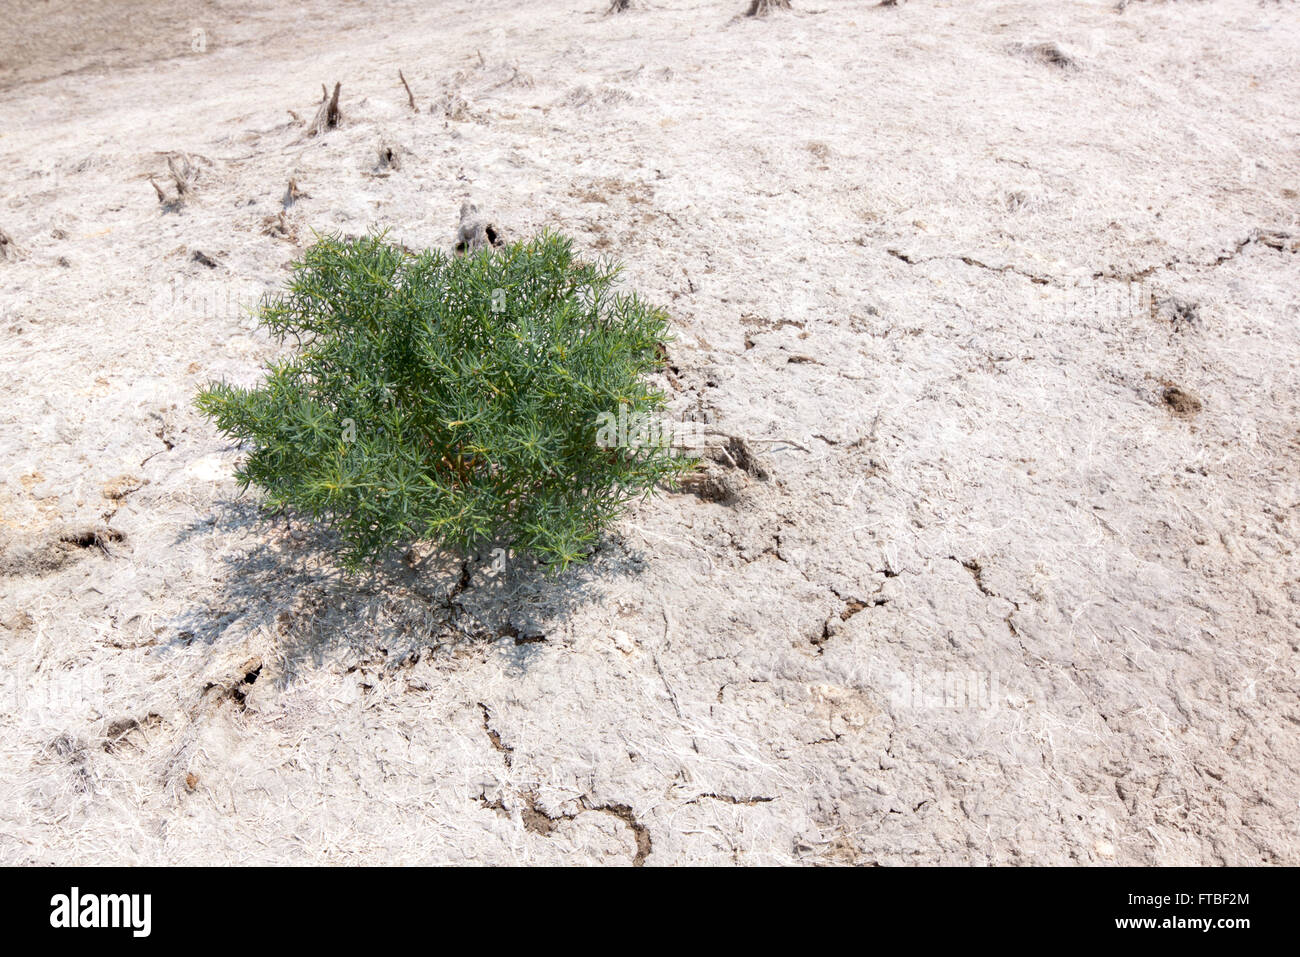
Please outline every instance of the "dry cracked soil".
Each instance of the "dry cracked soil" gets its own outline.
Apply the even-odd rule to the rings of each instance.
[[[800,0],[765,17],[743,17],[744,0],[650,0],[609,15],[604,0],[362,3],[4,1],[0,56],[0,664],[0,863],[1300,864],[1300,390],[1300,7],[1292,1],[1104,2]],[[342,578],[318,530],[262,520],[231,478],[240,454],[191,405],[209,379],[252,384],[279,347],[250,321],[249,304],[279,285],[314,233],[383,229],[412,248],[451,248],[465,201],[508,237],[554,228],[625,263],[625,282],[668,310],[676,332],[661,379],[675,415],[715,434],[698,481],[636,503],[585,566],[555,579],[482,561],[391,562],[372,576]],[[339,119],[312,124],[337,83]]]

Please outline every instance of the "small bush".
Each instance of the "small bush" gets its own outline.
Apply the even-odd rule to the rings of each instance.
[[[660,362],[669,327],[665,313],[632,294],[613,293],[618,266],[575,261],[570,240],[550,233],[536,239],[455,259],[435,250],[414,254],[379,235],[356,239],[323,238],[295,265],[286,291],[262,304],[259,321],[281,342],[292,336],[300,347],[291,359],[270,364],[265,381],[256,390],[214,383],[198,394],[197,405],[223,432],[252,447],[236,478],[263,489],[268,510],[289,510],[329,524],[340,534],[346,567],[353,568],[402,543],[424,539],[461,554],[497,542],[559,569],[584,558],[627,501],[678,475],[689,465],[660,444],[637,448],[605,447],[597,441],[598,422],[623,406],[630,415],[658,416],[665,400],[644,379]]]

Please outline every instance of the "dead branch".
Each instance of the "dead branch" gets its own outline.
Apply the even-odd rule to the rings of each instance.
[[[410,87],[405,78],[403,73],[399,68],[399,77],[408,95],[408,100],[410,107],[414,112],[418,112],[418,108]]]

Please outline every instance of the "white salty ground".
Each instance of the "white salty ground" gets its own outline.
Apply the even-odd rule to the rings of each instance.
[[[0,666],[0,863],[1031,863],[1300,864],[1300,564],[1300,335],[1300,9],[1295,2],[972,2],[807,0],[763,20],[738,19],[743,0],[658,0],[616,17],[590,2],[5,2],[0,54],[0,227],[11,239],[0,261]],[[735,502],[668,492],[636,504],[586,569],[556,581],[455,565],[342,581],[310,530],[263,524],[230,479],[238,455],[190,405],[196,388],[217,377],[251,384],[275,348],[238,307],[279,284],[314,230],[386,228],[407,245],[448,247],[467,198],[512,237],[554,227],[625,262],[627,282],[673,314],[673,409],[746,441],[767,477],[712,463]],[[173,194],[166,157],[184,153],[198,171],[185,202],[165,209],[148,177]],[[307,138],[322,84],[341,83],[342,126]],[[290,178],[306,195],[283,208]]]

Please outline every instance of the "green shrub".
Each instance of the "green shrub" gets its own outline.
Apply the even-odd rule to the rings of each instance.
[[[402,543],[426,539],[461,555],[497,542],[559,569],[584,558],[626,501],[678,476],[689,465],[663,445],[609,448],[597,440],[598,423],[622,408],[632,415],[657,416],[665,398],[644,380],[660,362],[668,330],[667,315],[634,295],[612,292],[618,266],[574,260],[571,241],[549,233],[534,240],[454,258],[435,250],[416,255],[378,235],[358,239],[322,238],[295,265],[285,291],[261,305],[260,321],[278,341],[297,340],[297,354],[269,365],[264,383],[253,390],[212,383],[197,398],[198,408],[251,450],[235,477],[264,490],[267,509],[292,511],[329,524],[340,535],[344,564],[353,569]]]

